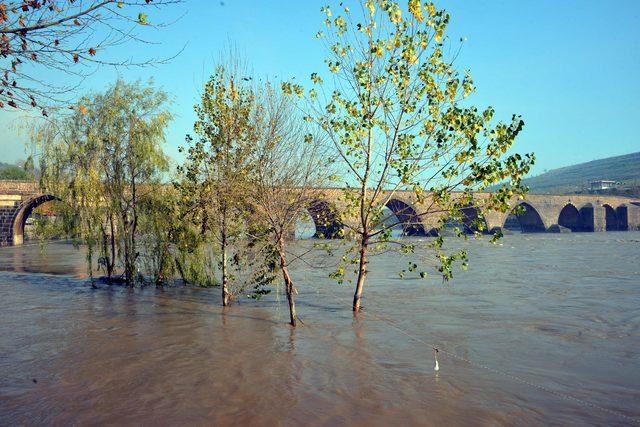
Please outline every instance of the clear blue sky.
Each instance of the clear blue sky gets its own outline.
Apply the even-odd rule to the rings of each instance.
[[[471,69],[478,91],[471,101],[479,107],[493,104],[500,118],[509,118],[513,112],[523,115],[526,125],[516,149],[521,152],[534,151],[539,159],[533,173],[557,167],[640,150],[638,127],[640,117],[640,1],[552,0],[448,0],[435,3],[451,12],[452,20],[448,33],[455,46],[460,37],[467,37],[460,61],[461,66]],[[322,5],[338,2],[306,0],[222,0],[186,0],[185,4],[148,14],[153,21],[168,21],[179,15],[185,14],[178,22],[160,31],[142,35],[159,41],[159,46],[129,45],[110,52],[110,56],[123,58],[135,54],[143,57],[171,55],[187,45],[180,55],[169,64],[143,69],[121,69],[103,68],[85,81],[83,89],[102,89],[119,75],[127,79],[154,77],[156,83],[175,97],[174,109],[177,117],[170,129],[167,152],[177,159],[177,148],[191,130],[193,121],[192,105],[197,102],[199,91],[222,51],[231,44],[235,45],[257,75],[275,78],[292,78],[306,82],[310,73],[323,69],[324,52],[313,34],[321,27],[322,15],[319,10]],[[23,143],[26,138],[14,124],[24,122],[24,115],[1,110],[0,125],[4,130],[0,136],[0,161],[10,162],[25,157]]]

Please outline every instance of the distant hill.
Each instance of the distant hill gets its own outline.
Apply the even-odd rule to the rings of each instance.
[[[0,180],[24,180],[29,179],[29,175],[22,167],[6,163],[0,162]]]
[[[532,193],[570,193],[583,191],[588,188],[591,181],[602,180],[611,180],[620,182],[628,186],[636,186],[640,184],[640,152],[602,159],[556,169],[552,170],[531,178],[524,179],[523,182],[528,185]]]

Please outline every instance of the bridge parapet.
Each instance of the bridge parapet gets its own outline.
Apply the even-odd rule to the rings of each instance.
[[[0,181],[0,198],[5,195],[33,195],[38,192],[39,187],[37,183],[32,181]]]

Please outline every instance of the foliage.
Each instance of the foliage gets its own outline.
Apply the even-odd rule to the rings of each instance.
[[[248,82],[240,77],[236,66],[225,67],[220,65],[205,85],[200,104],[195,106],[197,120],[194,125],[195,139],[187,135],[186,161],[178,169],[179,178],[174,185],[178,191],[182,218],[190,222],[198,231],[198,241],[195,245],[209,246],[219,255],[219,266],[223,305],[228,305],[233,297],[243,292],[254,280],[248,272],[258,249],[247,232],[250,228],[247,222],[248,214],[248,197],[252,171],[251,156],[259,134],[255,91]]]
[[[217,280],[216,276],[218,255],[214,249],[204,243],[194,234],[192,240],[187,244],[181,247],[175,258],[175,262],[176,268],[183,282],[183,283],[201,287],[206,287],[219,286],[220,284]]]
[[[21,167],[16,165],[8,165],[2,164],[0,167],[0,180],[28,180],[32,178],[32,175],[28,171]]]
[[[318,33],[328,52],[326,63],[332,82],[326,83],[319,73],[311,74],[312,87],[306,91],[301,85],[288,82],[281,85],[285,93],[307,98],[309,107],[307,119],[321,127],[332,143],[346,173],[343,177],[347,183],[342,202],[346,207],[343,221],[348,230],[345,236],[353,243],[333,277],[344,281],[348,266],[353,266],[357,279],[353,308],[359,311],[369,255],[392,249],[412,253],[416,246],[392,239],[393,222],[385,221],[384,209],[400,190],[411,192],[411,199],[419,210],[414,216],[419,219],[439,218],[434,231],[441,230],[450,219],[465,222],[465,209],[473,208],[478,212],[508,209],[509,199],[525,194],[519,178],[529,170],[534,156],[506,155],[523,127],[523,120],[514,114],[510,123],[493,123],[494,110],[491,106],[481,111],[464,100],[476,90],[469,71],[460,72],[453,67],[455,58],[445,58],[445,31],[451,16],[444,10],[438,10],[434,4],[410,0],[405,10],[399,2],[387,0],[367,0],[354,13],[344,6],[337,15],[328,7],[323,7],[325,30]],[[429,244],[438,270],[445,279],[451,278],[453,262],[466,262],[466,252],[461,250],[449,255],[443,248],[444,240],[441,236]],[[510,180],[490,197],[474,199],[472,191],[480,191],[506,179]],[[426,275],[415,263],[411,262],[408,269],[422,276]],[[483,221],[477,217],[472,227],[481,232]]]
[[[174,246],[184,235],[184,223],[179,220],[177,201],[171,187],[166,186],[155,186],[154,190],[141,200],[139,228],[140,258],[141,270],[149,277],[151,282],[157,285],[171,284],[177,270],[176,259]]]
[[[163,173],[168,169],[168,161],[162,150],[165,130],[172,116],[167,109],[168,98],[166,94],[150,85],[117,81],[106,92],[83,97],[72,114],[58,119],[39,129],[34,138],[41,146],[40,168],[41,172],[40,184],[44,191],[59,198],[56,209],[61,214],[67,234],[87,246],[89,274],[93,275],[93,261],[95,250],[99,253],[99,263],[110,279],[113,275],[117,259],[122,263],[126,284],[133,285],[137,279],[139,253],[136,242],[141,214],[150,212],[141,210],[141,204],[156,191]]]
[[[57,218],[52,218],[45,216],[40,216],[35,218],[34,217],[33,230],[33,235],[40,239],[43,246],[49,240],[54,240],[62,238],[65,234],[64,229],[64,224]]]

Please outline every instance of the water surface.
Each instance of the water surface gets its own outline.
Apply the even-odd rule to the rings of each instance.
[[[84,279],[83,255],[68,244],[56,243],[42,253],[37,245],[0,249],[0,419],[0,425],[31,424],[138,424],[337,425],[585,425],[626,425],[640,420],[640,232],[597,233],[510,235],[494,246],[485,240],[470,242],[471,268],[445,285],[438,279],[400,279],[396,271],[409,260],[390,253],[372,260],[364,312],[354,320],[349,308],[353,289],[326,279],[327,270],[299,263],[294,274],[299,286],[298,308],[305,325],[293,331],[286,323],[288,315],[285,299],[277,292],[260,301],[244,300],[227,310],[219,307],[219,289],[130,289],[114,286],[90,287]],[[440,371],[435,373],[432,345],[440,348]],[[312,255],[311,264],[323,262],[322,253]]]

